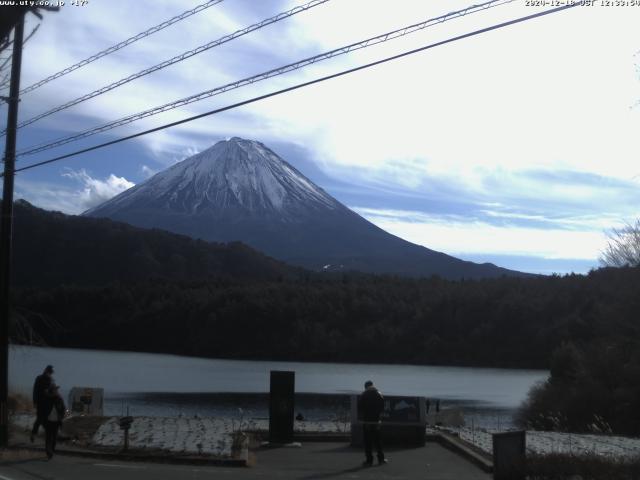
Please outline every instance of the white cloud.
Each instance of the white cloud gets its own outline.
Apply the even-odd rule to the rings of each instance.
[[[83,169],[76,171],[69,169],[62,176],[78,181],[82,186],[81,190],[74,192],[78,207],[83,211],[98,205],[110,199],[120,193],[136,185],[125,178],[110,174],[106,179],[102,180],[92,177]]]
[[[56,183],[40,181],[25,180],[19,176],[16,180],[14,199],[23,199],[38,207],[48,210],[58,211],[69,214],[79,214],[84,210],[78,201],[78,191]]]
[[[482,221],[473,221],[461,216],[436,216],[413,211],[381,210],[355,207],[354,210],[381,228],[408,241],[439,251],[453,255],[468,254],[488,254],[536,256],[548,259],[596,259],[607,244],[605,234],[600,230],[594,229],[588,222],[581,228],[564,229],[560,222],[556,228],[537,228],[512,225],[501,227]]]
[[[628,178],[639,171],[635,161],[639,148],[634,139],[640,122],[640,112],[629,108],[638,95],[638,83],[633,68],[632,54],[638,49],[634,31],[639,17],[637,10],[621,9],[617,12],[588,11],[579,8],[426,52],[407,59],[316,86],[252,107],[253,111],[310,142],[329,167],[357,165],[374,171],[395,170],[397,178],[447,176],[464,179],[474,186],[497,167],[511,172],[527,168],[564,168]],[[470,17],[462,29],[448,23],[431,35],[418,36],[422,44],[491,22]],[[316,30],[331,38],[318,14],[298,19],[310,24],[317,20]],[[349,28],[340,28],[340,20],[354,18],[346,15],[335,15],[335,35],[345,35]],[[354,64],[383,56],[379,50],[372,54],[362,51]],[[405,161],[422,162],[422,168],[405,175]],[[381,20],[368,12],[366,25]],[[509,17],[528,10],[511,8]],[[580,42],[581,48],[576,51],[574,42]]]
[[[151,177],[157,173],[158,173],[158,170],[152,168],[146,165],[142,165],[141,170],[142,176],[146,179]]]
[[[467,203],[496,205],[483,213],[522,223],[503,229],[488,221],[474,222],[462,217],[448,222],[432,218],[416,221],[368,212],[380,225],[407,239],[449,252],[496,251],[528,253],[552,257],[578,251],[581,259],[597,256],[601,225],[633,217],[637,198],[629,187],[527,176],[530,171],[586,172],[604,178],[628,181],[638,175],[640,107],[631,108],[640,97],[637,67],[639,8],[580,7],[443,46],[381,66],[140,138],[158,164],[168,165],[205,148],[220,137],[237,135],[260,140],[296,143],[312,153],[323,172],[346,183],[378,185],[398,196],[408,193],[449,201],[444,195],[461,195]],[[405,0],[392,5],[385,0],[351,0],[326,4],[134,82],[38,124],[55,131],[83,129],[377,34],[467,6],[467,0],[452,0],[446,3]],[[239,1],[225,2],[25,96],[20,111],[25,118],[299,3],[291,1]],[[92,2],[86,8],[68,8],[45,19],[36,39],[39,45],[25,58],[22,82],[26,85],[185,10],[183,1],[159,0],[155,2]],[[126,126],[111,133],[123,136],[251,97],[536,11],[520,1],[443,24],[406,38],[367,49]],[[60,200],[50,199],[51,204],[87,206],[126,186],[128,181],[118,176],[118,160],[113,161],[114,174],[104,180],[92,179],[84,170],[67,175],[82,183],[81,191],[60,187]],[[580,211],[580,215],[562,217],[556,229],[522,228],[523,221],[553,221],[554,214]],[[152,169],[145,165],[140,168],[146,176]]]
[[[264,140],[277,139],[307,145],[330,172],[356,165],[380,172],[394,172],[388,179],[410,189],[420,178],[450,175],[478,185],[485,173],[498,167],[508,170],[537,167],[564,167],[627,178],[638,173],[635,161],[639,148],[633,139],[640,123],[640,110],[628,108],[638,99],[638,81],[633,62],[638,47],[635,31],[640,15],[635,9],[577,8],[441,47],[398,61],[242,108],[243,118],[230,112],[142,138],[156,152],[179,149],[195,140],[200,150],[210,145],[206,133],[237,135]],[[468,1],[454,0],[445,7],[429,2],[404,0],[399,9],[381,0],[355,0],[348,2],[331,2],[144,78],[74,108],[76,112],[109,120],[219,85],[302,57],[304,47],[316,53],[467,6]],[[44,22],[39,35],[43,46],[25,66],[26,84],[113,42],[113,25],[119,25],[118,32],[134,33],[181,11],[183,4],[166,0],[150,9],[141,2],[120,6],[93,4],[87,9],[66,9],[56,21]],[[261,18],[251,13],[251,3],[224,3],[65,77],[64,96],[77,95],[134,72]],[[441,24],[416,34],[320,64],[143,121],[123,129],[137,131],[347,67],[362,63],[535,11],[518,2]],[[24,110],[34,110],[60,101],[60,91],[54,82],[33,93]],[[269,16],[298,2],[265,2],[261,15]],[[48,126],[58,128],[68,123],[52,120]],[[365,10],[367,21],[353,22]],[[407,161],[418,167],[406,174]],[[71,48],[58,48],[62,37]]]
[[[83,169],[76,171],[67,168],[62,177],[73,180],[73,186],[46,181],[32,180],[19,176],[16,180],[15,198],[22,198],[41,208],[58,211],[69,214],[78,214],[109,199],[127,189],[136,185],[122,177],[111,174],[103,180],[94,178]]]
[[[480,212],[490,218],[491,217],[509,220],[520,220],[536,222],[543,224],[548,224],[564,230],[580,230],[584,231],[591,230],[596,230],[600,231],[624,224],[624,219],[620,215],[603,213],[598,215],[586,215],[571,217],[553,217],[541,215],[532,215],[521,213],[490,210],[483,210]]]

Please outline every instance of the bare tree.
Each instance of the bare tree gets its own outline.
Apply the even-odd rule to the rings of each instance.
[[[40,11],[58,12],[61,8],[57,6],[32,5],[30,6],[6,6],[0,7],[0,52],[2,52],[12,45],[13,41],[10,39],[11,33],[16,24],[20,21],[22,17],[28,13],[33,13],[42,21],[43,17]],[[38,28],[37,26],[27,38],[29,38]],[[38,3],[36,2],[23,2],[26,3]]]
[[[623,227],[619,229],[613,229],[607,233],[608,241],[608,245],[601,254],[600,259],[601,264],[605,266],[618,267],[631,266],[635,267],[640,265],[640,218],[633,223],[628,223]]]

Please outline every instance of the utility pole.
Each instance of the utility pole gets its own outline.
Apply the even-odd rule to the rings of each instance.
[[[24,12],[14,26],[14,36],[10,91],[8,100],[8,108],[6,142],[4,162],[3,192],[0,225],[0,391],[0,447],[6,447],[8,443],[8,348],[9,318],[10,312],[9,304],[11,272],[11,252],[13,213],[13,203],[16,143],[22,50],[24,31]]]

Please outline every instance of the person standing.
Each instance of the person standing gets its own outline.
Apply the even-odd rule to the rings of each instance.
[[[59,392],[59,386],[52,384],[48,392],[51,399],[44,424],[46,436],[45,441],[45,448],[47,456],[50,460],[53,456],[57,441],[57,435],[66,411],[66,407],[62,398]]]
[[[373,463],[373,454],[372,450],[375,445],[379,465],[388,463],[382,449],[380,434],[380,416],[384,408],[384,398],[378,389],[374,386],[372,381],[369,380],[364,383],[365,391],[360,395],[358,409],[362,413],[363,427],[363,436],[366,460],[362,465],[370,467]]]
[[[33,391],[33,403],[36,410],[36,418],[29,438],[32,444],[35,436],[38,432],[40,425],[45,425],[46,417],[51,401],[49,394],[50,388],[53,381],[52,377],[54,370],[52,365],[47,365],[42,374],[37,376],[34,382]]]

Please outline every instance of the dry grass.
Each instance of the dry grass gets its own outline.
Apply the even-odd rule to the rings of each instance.
[[[257,464],[257,456],[255,452],[253,451],[249,451],[247,460],[246,465],[248,467],[255,467]]]
[[[42,458],[44,454],[41,452],[23,449],[2,449],[0,452],[0,464],[5,463],[11,463],[20,462],[38,459]]]
[[[25,395],[17,393],[10,393],[8,397],[8,409],[10,414],[23,413],[34,413],[35,411],[33,405],[32,400],[26,397]]]

